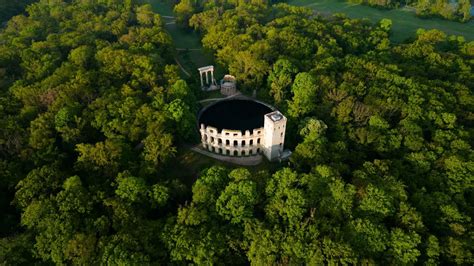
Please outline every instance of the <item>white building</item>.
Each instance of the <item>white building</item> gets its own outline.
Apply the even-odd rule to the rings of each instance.
[[[233,95],[238,93],[236,85],[236,80],[234,76],[230,75],[225,75],[223,79],[222,78],[220,86],[221,88],[221,94],[228,96]]]
[[[284,142],[285,136],[285,129],[287,120],[278,110],[273,112],[265,115],[264,122],[264,148],[263,148],[265,156],[271,161],[275,160],[280,158],[283,151]]]
[[[211,152],[228,156],[251,156],[263,153],[268,160],[273,161],[281,159],[284,147],[285,132],[287,119],[278,110],[264,115],[264,127],[247,130],[243,133],[239,130],[222,129],[221,131],[214,127],[200,124],[200,128],[201,140],[203,148]]]

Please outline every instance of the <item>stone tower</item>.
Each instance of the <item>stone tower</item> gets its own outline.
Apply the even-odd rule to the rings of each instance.
[[[263,146],[264,155],[271,161],[279,159],[283,151],[287,118],[278,111],[274,111],[265,115],[264,122],[264,148]]]

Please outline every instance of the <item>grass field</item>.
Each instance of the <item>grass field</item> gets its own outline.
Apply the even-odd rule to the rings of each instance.
[[[318,12],[323,14],[336,13],[345,13],[348,17],[355,18],[366,18],[375,23],[384,18],[388,18],[392,20],[393,24],[392,31],[392,40],[396,42],[400,42],[410,37],[415,36],[417,28],[432,29],[436,28],[443,31],[449,35],[463,35],[467,41],[474,41],[474,21],[467,23],[461,23],[435,18],[423,19],[416,16],[413,10],[407,8],[399,9],[383,10],[362,5],[350,4],[343,0],[289,0],[289,4],[297,6],[303,6],[311,8]]]
[[[190,189],[198,177],[201,171],[212,166],[223,166],[229,169],[233,169],[241,166],[225,162],[219,161],[193,151],[188,147],[178,147],[179,152],[174,160],[173,160],[165,171],[169,176],[179,177],[182,182]],[[279,163],[277,162],[270,162],[264,158],[262,163],[256,166],[245,166],[252,173],[256,173],[260,171],[264,171],[270,173],[272,173],[283,167],[288,166],[288,162]]]
[[[162,0],[145,0],[143,1],[152,5],[154,11],[160,14],[164,19],[166,24],[165,26],[172,38],[177,49],[177,58],[183,67],[190,74],[198,77],[197,68],[208,65],[216,65],[215,77],[220,77],[224,75],[222,68],[217,66],[211,53],[204,50],[201,43],[199,34],[190,29],[186,30],[173,23],[174,21],[174,14],[171,6],[169,3]]]

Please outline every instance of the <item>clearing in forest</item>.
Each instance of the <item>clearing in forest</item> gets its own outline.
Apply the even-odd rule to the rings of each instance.
[[[172,8],[170,3],[168,3],[162,0],[146,0],[146,2],[152,5],[154,11],[161,15],[165,21],[165,27],[171,36],[177,51],[179,65],[186,70],[182,72],[188,77],[187,73],[196,75],[197,68],[207,65],[215,65],[212,55],[204,51],[201,43],[199,34],[190,29],[184,29],[176,25]],[[222,75],[220,68],[217,68],[217,74]]]
[[[392,30],[392,41],[399,42],[414,36],[418,28],[431,29],[438,29],[443,31],[449,35],[461,35],[465,37],[466,41],[474,41],[474,21],[463,23],[436,18],[418,18],[413,10],[408,8],[394,9],[379,9],[363,5],[353,4],[349,3],[344,0],[289,0],[288,4],[307,7],[311,8],[322,14],[337,13],[344,13],[351,18],[366,18],[375,23],[384,18],[391,19],[393,23]]]

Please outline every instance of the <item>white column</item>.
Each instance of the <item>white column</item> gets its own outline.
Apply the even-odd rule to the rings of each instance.
[[[213,71],[211,71],[211,83],[215,82],[214,81]]]
[[[202,74],[203,74],[201,70],[200,72],[200,76],[201,88],[203,85],[203,81]]]
[[[209,85],[208,71],[205,72],[206,76],[206,84]]]

